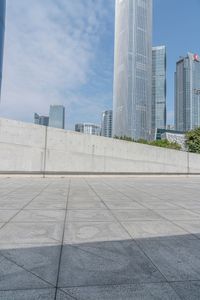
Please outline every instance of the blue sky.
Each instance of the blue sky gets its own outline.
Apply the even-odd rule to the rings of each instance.
[[[113,58],[114,34],[114,0],[16,0],[7,0],[7,15],[3,82],[2,95],[2,103],[0,107],[0,116],[31,122],[33,121],[33,113],[48,114],[49,104],[62,104],[66,106],[66,125],[67,129],[73,129],[76,122],[91,122],[100,123],[101,113],[104,109],[112,108]],[[181,55],[185,55],[188,51],[200,53],[199,22],[200,0],[154,0],[154,21],[153,44],[158,45],[163,44],[167,46],[168,78],[168,91],[167,95],[168,109],[168,123],[173,123],[173,102],[174,98],[173,81],[176,60]]]

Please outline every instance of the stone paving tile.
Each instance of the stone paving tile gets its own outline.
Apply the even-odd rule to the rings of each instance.
[[[3,222],[8,222],[10,219],[11,218],[19,211],[17,210],[4,210],[0,209],[0,220],[1,224]]]
[[[0,252],[3,257],[10,261],[18,266],[22,267],[24,270],[28,271],[37,276],[46,282],[55,286],[57,278],[59,262],[61,246],[60,245],[56,246],[47,246],[33,247],[35,246],[25,248],[11,249],[1,250]]]
[[[23,290],[5,291],[0,291],[0,300],[54,300],[55,294],[55,289],[51,289],[45,288],[47,289],[39,289]]]
[[[145,220],[161,220],[162,218],[159,214],[149,209],[137,209],[133,210],[112,210],[112,211],[119,221],[128,221]]]
[[[200,280],[200,241],[197,239],[192,239],[189,234],[188,236],[177,236],[177,238],[172,237],[164,237],[148,239],[138,239],[137,242],[146,254],[151,260],[154,264],[169,281],[179,281],[196,280]]]
[[[174,221],[175,225],[176,224],[188,232],[195,235],[200,238],[200,221],[199,219],[197,220],[192,220],[178,221]]]
[[[159,282],[164,281],[164,278],[158,270],[142,252],[133,241],[118,241],[114,242],[98,242],[72,246],[64,245],[62,253],[61,266],[59,278],[59,287],[84,286],[99,285],[118,284],[148,282]]]
[[[169,221],[162,220],[160,221],[142,221],[128,222],[124,222],[122,223],[123,225],[132,237],[137,239],[139,238],[144,239],[142,238],[162,237],[172,237],[174,236],[175,238],[179,235],[183,236],[188,234],[188,232],[182,229]],[[196,238],[193,236],[191,236],[192,239]]]
[[[61,223],[50,222],[36,223],[29,223],[25,222],[27,223],[10,223],[6,224],[3,228],[0,229],[0,245],[3,244],[24,244],[31,243],[29,244],[47,243],[51,243],[61,241],[63,224]]]
[[[130,238],[129,234],[126,231],[119,223],[115,222],[67,222],[65,230],[64,241],[65,244],[71,244],[82,243],[91,242],[106,241],[110,241],[121,240],[122,241]]]
[[[85,221],[90,222],[88,221],[98,222],[102,221],[103,222],[111,222],[115,221],[115,219],[111,213],[107,210],[68,210],[67,216],[67,220],[70,222],[83,222]]]
[[[68,205],[68,209],[80,209],[93,210],[98,209],[98,210],[102,209],[105,210],[105,205],[98,200],[99,201],[94,200],[96,201],[88,200],[82,201],[76,200],[72,201],[74,200],[69,199]]]
[[[165,218],[171,220],[187,220],[200,219],[200,215],[197,214],[193,212],[189,211],[185,209],[173,209],[175,210],[170,209],[164,210],[158,209],[154,210],[160,215]]]
[[[171,283],[171,285],[176,292],[180,297],[181,299],[186,300],[196,300],[200,299],[200,281],[189,281],[187,282],[177,282]]]
[[[27,271],[22,267],[19,266],[7,259],[4,259],[0,264],[0,291],[5,290],[27,289],[43,288],[47,287],[51,287],[52,286],[40,278]]]
[[[64,210],[22,210],[17,216],[13,218],[11,222],[19,222],[23,223],[25,222],[32,223],[39,222],[37,223],[44,222],[64,222],[65,212]]]
[[[20,300],[55,299],[55,291],[59,300],[68,299],[87,300],[128,299],[167,299],[199,299],[200,289],[200,182],[200,178],[162,177],[115,177],[86,177],[71,178],[10,178],[0,179],[0,300]],[[60,288],[56,287],[57,280]]]
[[[112,300],[110,299],[117,300],[123,300],[121,299],[130,300],[170,300],[181,300],[181,299],[170,286],[169,284],[165,283],[152,283],[148,284],[120,285],[102,286],[86,287],[63,289],[77,299],[86,300]]]

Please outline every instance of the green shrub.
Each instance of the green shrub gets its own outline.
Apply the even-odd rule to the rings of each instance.
[[[186,144],[189,152],[196,153],[200,153],[200,126],[199,128],[192,130],[186,133]]]
[[[117,137],[116,135],[114,138],[127,141],[135,142],[140,143],[153,146],[168,148],[170,149],[181,150],[181,146],[175,142],[170,142],[167,140],[162,140],[148,141],[144,139],[140,139],[136,141],[135,141],[131,138],[126,136]]]

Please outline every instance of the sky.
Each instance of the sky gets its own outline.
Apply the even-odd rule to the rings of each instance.
[[[114,0],[7,0],[6,32],[5,41],[3,81],[0,111],[0,117],[4,117],[33,123],[34,112],[48,116],[50,104],[63,104],[66,108],[66,129],[74,129],[74,123],[85,122],[92,122],[100,124],[102,111],[112,108],[113,80],[114,30]],[[153,0],[154,5],[153,32],[153,45],[167,45],[167,94],[168,124],[173,124],[174,90],[173,81],[176,61],[180,56],[184,56],[188,52],[200,53],[199,20],[200,0]]]

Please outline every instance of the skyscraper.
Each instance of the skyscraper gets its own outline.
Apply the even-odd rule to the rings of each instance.
[[[152,118],[151,117],[152,106],[151,102],[152,94],[152,0],[116,0],[115,31],[115,51],[114,74],[114,88],[113,111],[113,135],[120,136],[128,136],[137,140],[141,138],[149,139],[152,133],[151,122]]]
[[[178,60],[176,64],[175,81],[175,129],[181,131],[188,131],[195,128],[200,127],[200,60],[197,54],[188,53],[186,57],[183,57]]]
[[[1,91],[2,74],[3,60],[3,56],[4,40],[5,24],[5,15],[6,5],[6,1],[4,0],[0,0],[0,93]]]
[[[49,119],[49,127],[53,127],[63,129],[65,128],[65,107],[61,105],[52,105],[50,106]]]
[[[101,135],[105,137],[110,137],[111,139],[112,135],[112,110],[107,110],[102,113],[102,120],[101,131]]]
[[[153,47],[152,50],[152,128],[155,129],[157,128],[164,129],[166,128],[166,47],[164,46],[160,46],[156,47]]]
[[[80,123],[75,125],[75,131],[78,132],[91,135],[100,135],[101,127],[97,125],[92,123]]]
[[[47,116],[41,116],[36,113],[34,115],[34,123],[39,125],[48,126],[49,124],[49,117]]]

